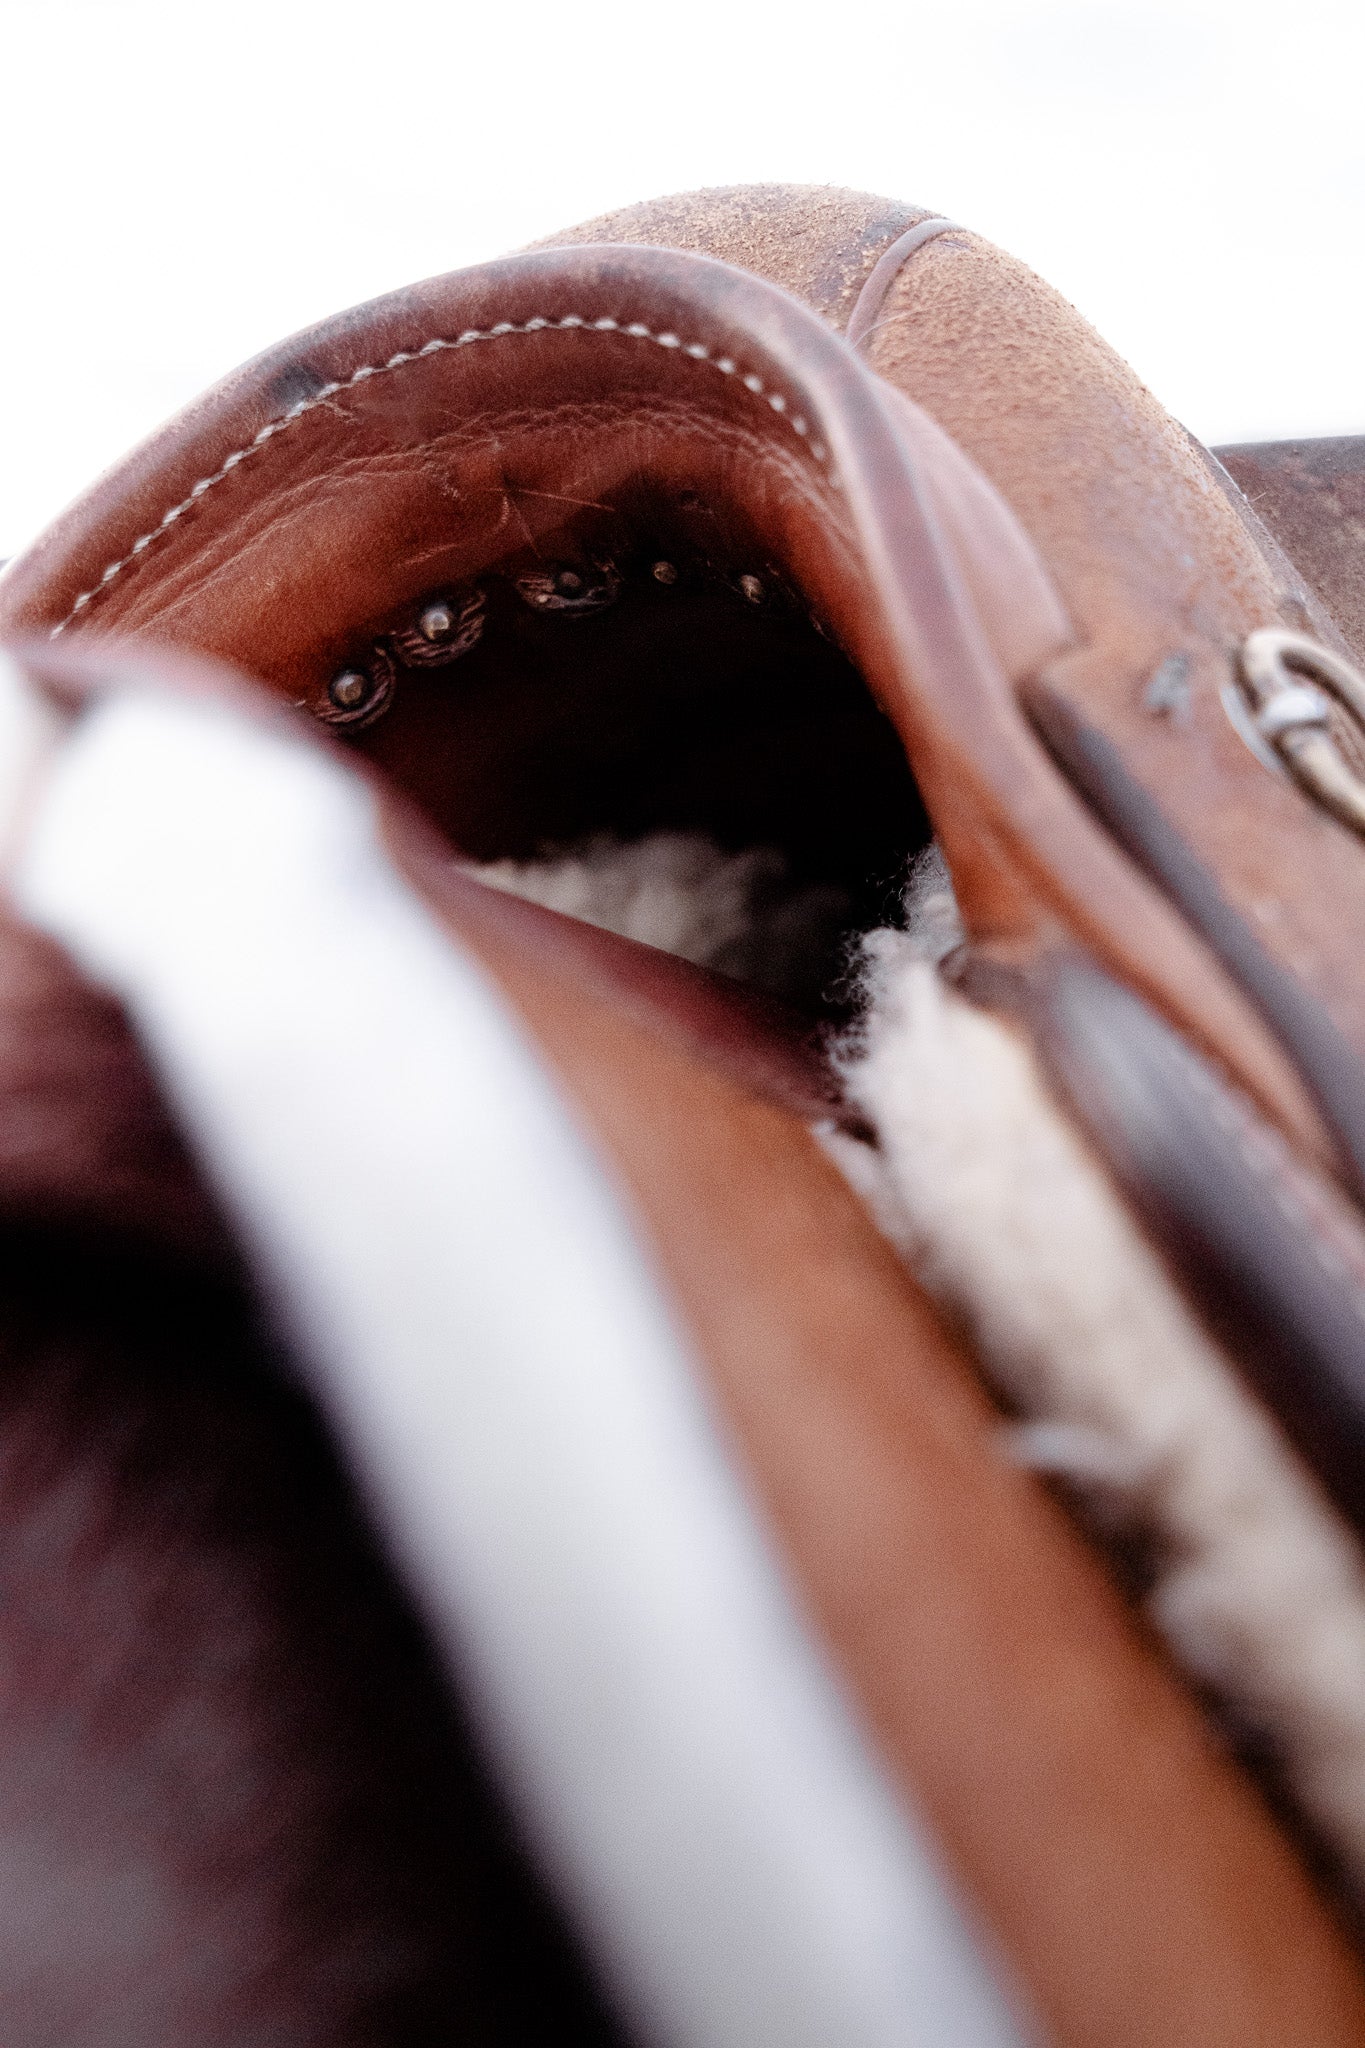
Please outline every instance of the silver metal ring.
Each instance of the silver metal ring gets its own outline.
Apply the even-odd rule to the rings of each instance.
[[[1257,735],[1270,744],[1301,787],[1331,813],[1365,836],[1365,779],[1348,763],[1331,729],[1332,698],[1356,722],[1365,748],[1365,678],[1345,657],[1302,634],[1272,627],[1251,633],[1240,650],[1239,666]]]
[[[1329,703],[1322,691],[1305,684],[1284,688],[1269,698],[1255,714],[1257,727],[1265,740],[1274,742],[1287,731],[1309,727],[1325,727],[1329,721]]]

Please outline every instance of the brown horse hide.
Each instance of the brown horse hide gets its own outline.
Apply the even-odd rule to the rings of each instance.
[[[309,1402],[298,1391],[241,1283],[89,1232],[10,1228],[4,1244],[3,1374],[0,1379],[0,1639],[5,1677],[0,1703],[0,1867],[9,1904],[0,1956],[0,2025],[14,2043],[511,2042],[615,2038],[476,1761],[460,1713]]]

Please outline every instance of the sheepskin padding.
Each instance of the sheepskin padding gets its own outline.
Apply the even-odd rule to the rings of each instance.
[[[846,1091],[876,1136],[871,1145],[826,1128],[819,1135],[908,1264],[971,1334],[983,1370],[1018,1421],[1001,1424],[1000,1452],[1065,1481],[1104,1531],[1141,1550],[1150,1616],[1180,1665],[1215,1699],[1226,1721],[1263,1745],[1357,1898],[1365,1903],[1365,1559],[1306,1467],[1185,1304],[1098,1161],[1047,1090],[1027,1044],[1014,1027],[973,1007],[943,982],[937,962],[962,936],[948,874],[932,849],[910,874],[904,929],[874,931],[862,941],[862,1014],[836,1054]],[[624,849],[597,841],[587,858],[499,873],[498,882],[708,965],[762,951],[762,905],[744,891],[751,876],[773,877],[775,856],[725,855],[705,842],[671,837]]]
[[[851,918],[849,897],[837,884],[793,882],[782,853],[762,846],[729,853],[702,835],[667,831],[628,844],[603,836],[535,862],[503,861],[473,869],[483,882],[741,980],[774,995],[794,997],[810,992],[821,963],[837,952],[839,935]]]
[[[1365,1573],[1357,1546],[1291,1447],[1193,1317],[1088,1149],[1045,1090],[1027,1047],[1009,1026],[973,1008],[949,989],[912,934],[880,932],[870,941],[870,997],[858,1044],[845,1063],[846,1087],[879,1136],[876,1150],[833,1135],[826,1139],[894,1242],[933,1292],[967,1321],[988,1376],[1023,1421],[1001,1431],[1006,1453],[1070,1482],[1114,1531],[1141,1544],[1151,1575],[1147,1607],[1178,1661],[1271,1749],[1304,1813],[1341,1860],[1353,1890],[1365,1899]]]

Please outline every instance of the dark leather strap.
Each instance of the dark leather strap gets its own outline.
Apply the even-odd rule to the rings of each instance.
[[[971,1000],[1020,1015],[1069,1111],[1090,1136],[1215,1337],[1229,1348],[1250,1382],[1354,1529],[1365,1532],[1365,1241],[1347,1204],[1302,1169],[1284,1143],[1151,1006],[1078,954],[1066,953],[1022,971],[967,954],[953,977]]]
[[[1365,1076],[1355,1055],[1320,1003],[1264,950],[1242,915],[1227,901],[1216,880],[1173,827],[1157,803],[1126,769],[1114,744],[1092,728],[1057,694],[1036,681],[1021,693],[1035,727],[1054,760],[1125,850],[1177,905],[1253,1003],[1292,1060],[1333,1135],[1358,1195],[1365,1193]]]

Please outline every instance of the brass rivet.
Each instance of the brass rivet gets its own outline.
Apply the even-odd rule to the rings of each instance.
[[[370,690],[370,678],[362,671],[352,669],[339,672],[331,681],[328,694],[333,704],[344,710],[354,709],[363,703]]]
[[[424,639],[429,642],[436,643],[449,636],[456,626],[455,614],[447,603],[438,601],[428,606],[421,614],[418,620],[418,629]]]
[[[742,595],[752,604],[762,604],[765,596],[764,586],[759,576],[747,572],[738,579],[738,587]]]
[[[652,566],[652,576],[659,583],[663,585],[674,585],[678,579],[678,569],[672,562],[665,560],[658,560]]]

